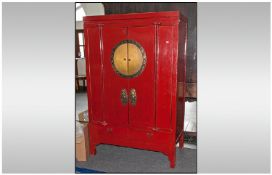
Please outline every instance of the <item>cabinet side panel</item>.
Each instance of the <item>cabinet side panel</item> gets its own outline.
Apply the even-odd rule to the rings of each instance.
[[[87,78],[88,103],[89,103],[88,107],[89,107],[90,120],[97,121],[101,121],[103,120],[102,111],[102,84],[103,86],[102,77],[102,66],[100,48],[100,31],[98,27],[92,27],[94,28],[89,28],[85,29],[86,54]]]
[[[159,26],[158,29],[158,45],[157,78],[157,92],[156,98],[157,96],[156,113],[156,124],[157,128],[163,128],[170,129],[171,127],[171,90],[172,78],[171,80],[173,68],[172,66],[173,62],[173,49],[172,51],[173,45],[173,26]]]
[[[179,87],[180,84],[182,88],[178,88],[177,100],[177,110],[176,135],[177,137],[181,136],[182,137],[183,136],[184,122],[185,99],[186,76],[186,56],[187,36],[187,20],[186,18],[182,18],[179,25],[179,35],[180,39],[179,48],[178,65],[178,82],[177,87]]]

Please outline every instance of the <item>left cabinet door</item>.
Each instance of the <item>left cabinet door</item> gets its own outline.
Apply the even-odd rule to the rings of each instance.
[[[127,50],[125,45],[118,49],[116,49],[124,41],[127,39],[127,28],[115,26],[94,26],[89,28],[85,28],[86,46],[86,54],[87,58],[86,62],[87,68],[88,92],[88,98],[90,114],[93,121],[113,126],[125,126],[128,122],[128,79],[120,75],[120,71],[122,73],[126,74],[127,64]],[[117,56],[116,65],[114,66],[113,60],[114,52],[117,50]],[[119,69],[119,74],[117,70],[115,66]]]
[[[114,126],[126,126],[128,123],[128,79],[122,76],[121,74],[126,74],[127,70],[127,48],[125,42],[127,38],[127,29],[119,26],[108,26],[106,25],[101,28],[101,43],[103,59],[103,88],[103,106],[104,118],[107,124]]]

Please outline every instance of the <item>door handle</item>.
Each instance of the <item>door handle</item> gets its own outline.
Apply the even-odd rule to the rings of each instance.
[[[122,89],[121,92],[120,96],[121,102],[124,106],[125,105],[128,103],[128,95],[126,89]]]
[[[130,92],[130,101],[131,105],[135,106],[137,101],[137,97],[136,90],[135,89],[131,89]]]

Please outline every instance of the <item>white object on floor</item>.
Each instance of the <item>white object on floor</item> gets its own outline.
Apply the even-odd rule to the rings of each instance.
[[[184,131],[191,132],[197,132],[196,114],[196,101],[194,102],[185,102],[185,112],[184,127]]]
[[[78,117],[79,113],[80,113],[84,111],[88,110],[87,94],[88,93],[76,93],[76,120],[79,121],[79,115]]]
[[[82,136],[84,132],[83,129],[83,127],[84,125],[77,121],[76,122],[76,138]]]
[[[184,148],[197,149],[197,146],[193,144],[184,143]]]
[[[184,143],[184,148],[197,149],[197,146],[194,144]],[[178,144],[177,142],[176,147],[179,147],[179,143]]]

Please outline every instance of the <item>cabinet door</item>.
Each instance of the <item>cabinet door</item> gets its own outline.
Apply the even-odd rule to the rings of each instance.
[[[134,127],[141,128],[146,128],[148,127],[153,128],[155,123],[155,30],[154,26],[150,25],[151,26],[133,27],[128,27],[128,40],[135,44],[140,50],[140,51],[134,46],[128,47],[129,71],[131,73],[135,76],[129,79],[129,97],[130,101],[129,106],[129,125]],[[142,57],[145,57],[144,60],[138,58],[140,54],[138,53],[142,51]],[[142,65],[144,67],[138,67]]]
[[[116,26],[106,26],[102,28],[101,35],[103,39],[101,42],[103,55],[103,88],[103,105],[104,118],[107,123],[114,126],[121,125],[123,126],[128,124],[128,102],[125,101],[128,95],[127,88],[128,90],[128,80],[120,75],[116,69],[117,68],[121,73],[125,73],[127,66],[126,58],[127,52],[126,54],[127,49],[121,48],[117,49],[123,41],[127,39],[127,29]],[[118,56],[114,66],[112,58],[116,52]]]

